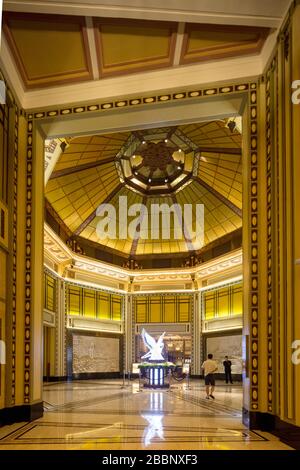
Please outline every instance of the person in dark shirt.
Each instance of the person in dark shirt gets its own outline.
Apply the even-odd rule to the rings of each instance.
[[[231,367],[232,363],[231,362],[228,358],[228,356],[225,356],[225,361],[224,359],[223,364],[225,372],[225,377],[226,383],[227,385],[229,381],[232,385],[233,384],[231,372]]]

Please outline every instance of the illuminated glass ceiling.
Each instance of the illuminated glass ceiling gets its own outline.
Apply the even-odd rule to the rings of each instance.
[[[105,203],[111,203],[117,210],[120,196],[127,197],[128,205],[142,203],[150,210],[151,204],[204,204],[204,216],[205,222],[204,245],[209,244],[241,227],[242,223],[242,162],[240,122],[237,118],[235,128],[228,127],[228,123],[233,119],[216,121],[172,127],[73,138],[65,148],[58,161],[46,186],[46,198],[56,215],[56,219],[66,226],[73,235],[99,244],[103,249],[107,248],[130,256],[194,252],[196,248],[187,234],[192,231],[192,227],[185,227],[185,237],[181,239],[165,239],[160,235],[152,240],[150,234],[151,221],[142,220],[139,226],[141,233],[134,239],[112,239],[100,240],[96,230],[99,219],[96,212],[99,205]],[[171,225],[171,231],[174,235],[174,219]]]

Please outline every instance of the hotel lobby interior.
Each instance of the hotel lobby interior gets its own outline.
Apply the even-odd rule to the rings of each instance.
[[[300,2],[287,0],[213,2],[189,0],[169,2],[126,0],[115,3],[108,0],[81,2],[77,0],[3,0],[0,59],[0,233],[0,450],[300,450],[300,269],[300,199],[298,146],[300,141]],[[207,395],[202,364],[213,353],[216,384],[214,392]],[[232,376],[226,376],[223,362],[228,355]]]

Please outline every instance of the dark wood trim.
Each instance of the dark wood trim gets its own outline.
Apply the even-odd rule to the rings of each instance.
[[[0,426],[14,423],[19,422],[29,422],[39,418],[43,416],[43,402],[39,402],[29,405],[23,405],[4,408],[0,410]]]
[[[72,374],[71,380],[86,380],[105,379],[117,379],[122,377],[122,373],[120,372],[91,372],[87,373],[84,373]]]
[[[273,415],[269,413],[256,411],[250,411],[243,407],[243,423],[251,429],[256,429],[271,433],[276,436],[284,443],[297,450],[300,450],[300,427],[282,420],[277,416]]]
[[[209,147],[201,146],[194,150],[195,153],[200,152],[210,153],[219,154],[238,155],[242,156],[242,149],[240,148],[234,148],[214,147]]]
[[[49,212],[50,214],[55,220],[59,225],[63,232],[69,237],[73,234],[69,228],[60,217],[46,197],[44,199],[45,203],[44,204],[45,210]]]
[[[135,256],[138,244],[140,237],[140,231],[139,234],[137,238],[132,241],[132,244],[130,252],[130,257],[131,257]],[[143,205],[146,206],[147,198],[147,196],[144,196],[142,202]],[[143,218],[144,220],[145,214],[143,214],[141,220],[142,223]],[[141,230],[141,222],[140,224],[140,228]]]
[[[107,158],[106,158],[102,160],[97,160],[97,161],[71,167],[60,170],[55,171],[51,174],[50,179],[58,178],[64,176],[76,173],[82,171],[100,166],[109,163],[113,163],[115,160],[115,156]]]
[[[45,383],[60,382],[64,382],[68,380],[68,377],[66,376],[43,376],[43,382]]]
[[[199,177],[197,176],[192,176],[192,179],[199,183],[202,186],[214,196],[221,202],[234,212],[235,214],[241,218],[242,218],[242,210],[239,208],[216,190]]]
[[[73,235],[78,236],[89,224],[96,216],[97,209],[95,209],[81,224],[74,232]],[[99,202],[99,204],[106,204],[120,191],[123,186],[123,185],[121,182],[108,196],[103,202]]]

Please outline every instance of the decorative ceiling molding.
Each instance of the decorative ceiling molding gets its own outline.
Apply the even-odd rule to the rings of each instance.
[[[36,89],[38,94],[42,93],[41,88],[46,88],[67,83],[70,88],[74,82],[97,82],[101,78],[123,75],[130,75],[146,71],[177,67],[190,62],[212,61],[218,50],[217,58],[238,57],[243,54],[251,54],[261,46],[266,37],[267,28],[246,28],[254,34],[244,41],[245,29],[240,26],[196,25],[187,25],[183,34],[183,23],[161,21],[154,21],[119,18],[101,18],[86,16],[50,14],[29,13],[30,9],[25,12],[4,11],[3,29],[12,55],[26,90]],[[187,50],[191,40],[190,36],[200,29],[202,34],[211,34],[216,30],[222,29],[225,38],[220,37],[217,46],[211,46],[205,37],[201,52]],[[241,36],[243,40],[235,42],[231,37],[231,47],[228,46],[228,36]]]
[[[44,234],[45,242],[44,249],[47,256],[55,262],[59,264],[69,264],[83,271],[106,276],[128,282],[132,279],[136,283],[148,282],[175,281],[181,280],[188,281],[195,278],[199,279],[206,278],[213,276],[217,273],[239,267],[242,271],[242,249],[239,249],[210,261],[202,263],[201,265],[193,268],[146,270],[134,270],[118,267],[99,261],[91,259],[85,256],[73,253],[62,241],[48,225],[44,223]]]
[[[229,256],[221,257],[217,259],[206,264],[204,263],[201,267],[197,269],[195,276],[197,279],[206,278],[220,272],[233,268],[240,266],[242,269],[243,258],[241,248],[235,252],[231,252]]]
[[[4,0],[4,10],[18,11],[39,12],[66,15],[84,15],[104,17],[128,18],[139,19],[205,23],[270,27],[278,27],[286,13],[290,3],[289,0],[277,2],[273,0],[255,1],[249,1],[232,0],[228,3],[224,0],[216,0],[212,2],[195,2],[195,0],[173,0],[171,6],[167,3],[163,3],[159,0],[148,0],[147,3],[128,0],[113,4],[111,0],[90,0],[88,4],[78,0],[40,0],[36,2],[29,0]]]

